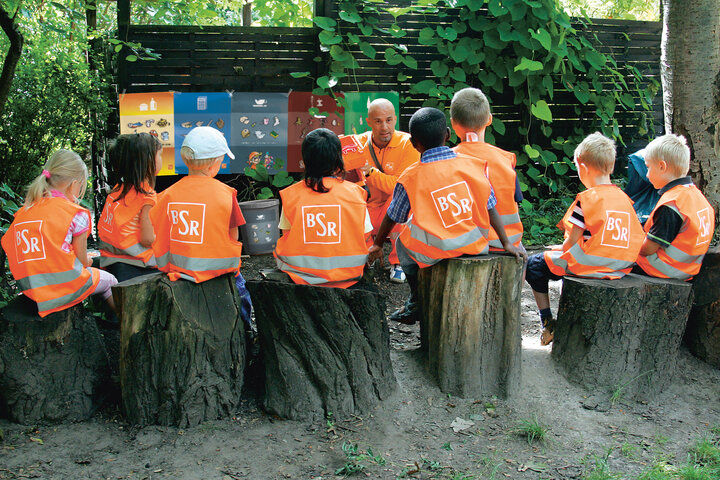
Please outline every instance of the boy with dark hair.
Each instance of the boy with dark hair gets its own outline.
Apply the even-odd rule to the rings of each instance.
[[[479,162],[472,157],[454,152],[444,145],[451,135],[444,115],[440,110],[425,107],[419,110],[412,116],[409,126],[412,144],[421,154],[421,162],[408,168],[400,177],[393,193],[393,198],[373,244],[369,250],[369,263],[382,257],[382,245],[390,230],[398,223],[406,223],[397,241],[398,256],[412,292],[405,306],[391,315],[389,319],[412,325],[417,321],[418,281],[418,269],[432,265],[444,259],[467,255],[484,254],[488,252],[488,231],[491,225],[497,231],[502,245],[508,252],[522,258],[525,254],[510,243],[495,208],[495,199],[492,189]]]

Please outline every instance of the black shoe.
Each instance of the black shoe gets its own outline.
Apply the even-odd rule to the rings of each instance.
[[[248,360],[252,360],[256,359],[259,355],[260,345],[259,347],[258,335],[256,331],[252,329],[245,330],[246,348],[246,353]]]
[[[419,316],[418,308],[416,303],[407,301],[405,305],[394,312],[389,316],[389,319],[406,325],[412,325],[418,322]]]

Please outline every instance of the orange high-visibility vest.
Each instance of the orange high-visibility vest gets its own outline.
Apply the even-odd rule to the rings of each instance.
[[[6,253],[11,273],[25,295],[37,303],[40,317],[44,317],[52,313],[66,309],[80,302],[93,293],[99,281],[98,270],[85,268],[73,251],[65,252],[62,247],[74,216],[79,212],[88,210],[64,198],[52,197],[42,199],[28,208],[22,208],[16,212],[14,220],[1,240],[2,246]]]
[[[152,247],[145,247],[140,243],[141,233],[139,228],[131,235],[123,235],[122,227],[136,217],[142,208],[146,205],[155,205],[155,194],[140,194],[133,187],[122,200],[117,200],[121,193],[123,186],[116,186],[106,199],[98,227],[100,258],[100,266],[104,267],[118,262],[147,268],[157,266],[153,252]],[[148,187],[149,192],[153,190]]]
[[[580,202],[584,217],[586,230],[591,234],[589,239],[580,238],[570,249],[564,252],[557,250],[544,252],[545,260],[551,272],[557,275],[573,275],[591,278],[619,279],[629,272],[637,258],[644,239],[642,227],[632,206],[632,200],[617,186],[609,184],[596,186],[579,193],[559,225],[565,231],[567,236],[573,225],[569,221],[576,204]]]
[[[645,226],[645,233],[652,227],[654,213],[660,206],[664,205],[671,208],[683,218],[683,226],[669,247],[659,249],[652,255],[638,258],[637,263],[647,274],[656,277],[689,280],[699,272],[703,258],[708,249],[713,235],[715,224],[714,210],[700,190],[694,184],[686,184],[673,187],[662,195]]]
[[[503,150],[497,147],[484,142],[463,142],[456,146],[453,150],[482,160],[487,166],[487,176],[493,188],[497,202],[495,208],[504,226],[507,237],[514,246],[519,247],[522,241],[523,227],[519,214],[518,205],[515,200],[516,173],[515,169],[516,161],[515,154]],[[497,234],[491,225],[488,238],[491,251],[504,250]]]
[[[234,273],[240,271],[242,243],[229,238],[229,228],[232,212],[232,202],[237,202],[235,190],[219,181],[210,177],[193,175],[185,177],[158,195],[158,202],[151,210],[151,219],[155,229],[156,239],[153,248],[158,267],[162,271],[167,273],[172,282],[180,278],[199,283],[227,273]]]
[[[422,267],[430,266],[446,258],[453,258],[465,254],[474,255],[487,253],[489,221],[487,203],[490,193],[490,184],[479,162],[474,158],[459,153],[456,158],[416,164],[407,169],[398,181],[403,185],[408,195],[412,211],[412,215],[400,234],[400,240],[412,258]]]
[[[280,192],[285,217],[291,222],[291,228],[278,240],[274,255],[279,269],[287,273],[295,283],[331,287],[347,288],[357,282],[362,277],[368,251],[365,238],[366,192],[354,183],[327,177],[322,182],[331,191],[324,193],[315,192],[301,182],[286,188]]]

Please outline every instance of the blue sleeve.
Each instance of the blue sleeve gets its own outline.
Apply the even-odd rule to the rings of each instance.
[[[405,223],[408,218],[410,210],[410,205],[409,198],[405,189],[401,183],[397,183],[394,188],[393,197],[387,211],[387,215],[394,221],[397,223]]]

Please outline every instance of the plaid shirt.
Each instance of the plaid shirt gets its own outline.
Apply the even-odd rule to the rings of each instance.
[[[408,219],[411,208],[410,202],[406,190],[402,184],[397,183],[394,189],[393,198],[388,208],[387,213],[392,220],[398,223],[405,223]],[[457,155],[453,150],[446,146],[442,146],[427,150],[421,155],[420,163],[429,163],[442,160],[454,159]],[[487,203],[487,209],[489,210],[495,207],[497,202],[492,185]]]

